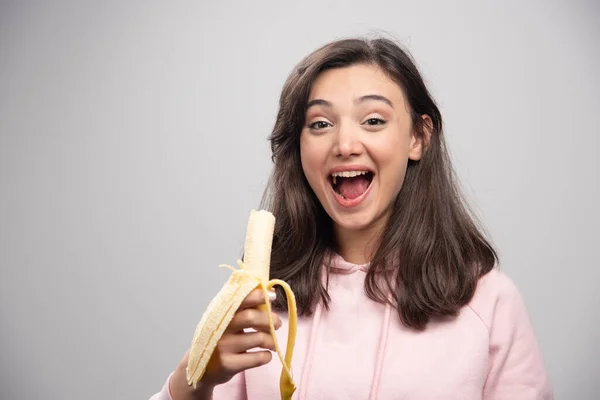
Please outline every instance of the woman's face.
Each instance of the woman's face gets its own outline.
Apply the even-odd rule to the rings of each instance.
[[[422,156],[422,141],[413,133],[409,109],[401,88],[394,82],[377,66],[358,64],[352,66],[328,70],[319,75],[311,89],[300,142],[302,168],[310,186],[338,229],[349,230],[362,230],[380,227],[387,217],[392,203],[401,189],[409,159],[416,160]]]

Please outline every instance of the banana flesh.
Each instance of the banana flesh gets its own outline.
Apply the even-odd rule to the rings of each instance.
[[[232,270],[232,274],[215,297],[211,301],[196,328],[193,338],[186,371],[188,384],[196,388],[204,373],[217,344],[242,302],[251,291],[260,287],[265,298],[265,304],[258,307],[268,314],[270,331],[275,343],[275,350],[282,364],[282,369],[280,379],[280,392],[282,400],[290,400],[296,389],[293,379],[291,368],[292,359],[297,327],[297,313],[294,293],[286,282],[278,279],[269,280],[270,259],[274,228],[275,218],[271,213],[263,210],[259,211],[252,210],[248,222],[244,254],[244,262],[238,260],[239,270],[227,265],[220,265]],[[289,329],[285,356],[282,355],[275,333],[274,325],[271,313],[271,306],[268,297],[268,291],[277,285],[282,286],[286,294],[288,306]]]

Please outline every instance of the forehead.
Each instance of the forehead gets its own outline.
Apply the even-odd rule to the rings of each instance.
[[[323,72],[316,78],[311,88],[309,97],[309,101],[316,99],[322,99],[330,101],[334,103],[338,102],[351,101],[362,96],[375,94],[384,96],[391,100],[393,104],[400,105],[404,103],[404,97],[403,92],[399,85],[388,77],[388,75],[379,67],[374,65],[358,64],[346,67],[330,69]]]

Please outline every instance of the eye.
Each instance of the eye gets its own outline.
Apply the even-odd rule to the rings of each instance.
[[[376,125],[382,125],[386,123],[386,121],[382,119],[378,118],[370,118],[365,121],[365,124],[373,126]]]
[[[316,121],[308,125],[309,128],[312,129],[324,129],[331,125],[328,122],[324,121],[320,120],[322,121]]]

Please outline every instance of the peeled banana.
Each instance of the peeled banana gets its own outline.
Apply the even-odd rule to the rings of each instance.
[[[265,298],[265,304],[258,307],[268,313],[270,332],[274,340],[276,352],[282,364],[282,370],[280,378],[280,392],[282,400],[290,400],[296,389],[293,379],[291,368],[291,363],[295,341],[297,325],[297,313],[294,293],[286,282],[278,279],[269,280],[270,261],[275,219],[272,213],[262,210],[258,211],[252,210],[249,218],[246,235],[244,255],[244,261],[238,261],[239,269],[226,265],[220,265],[232,270],[232,274],[219,292],[211,301],[196,328],[193,338],[186,371],[188,384],[195,388],[205,372],[208,363],[219,340],[242,302],[250,292],[256,288],[261,288]],[[267,292],[276,285],[282,286],[286,294],[288,305],[289,328],[285,358],[282,354],[275,333],[271,312],[271,307]]]

